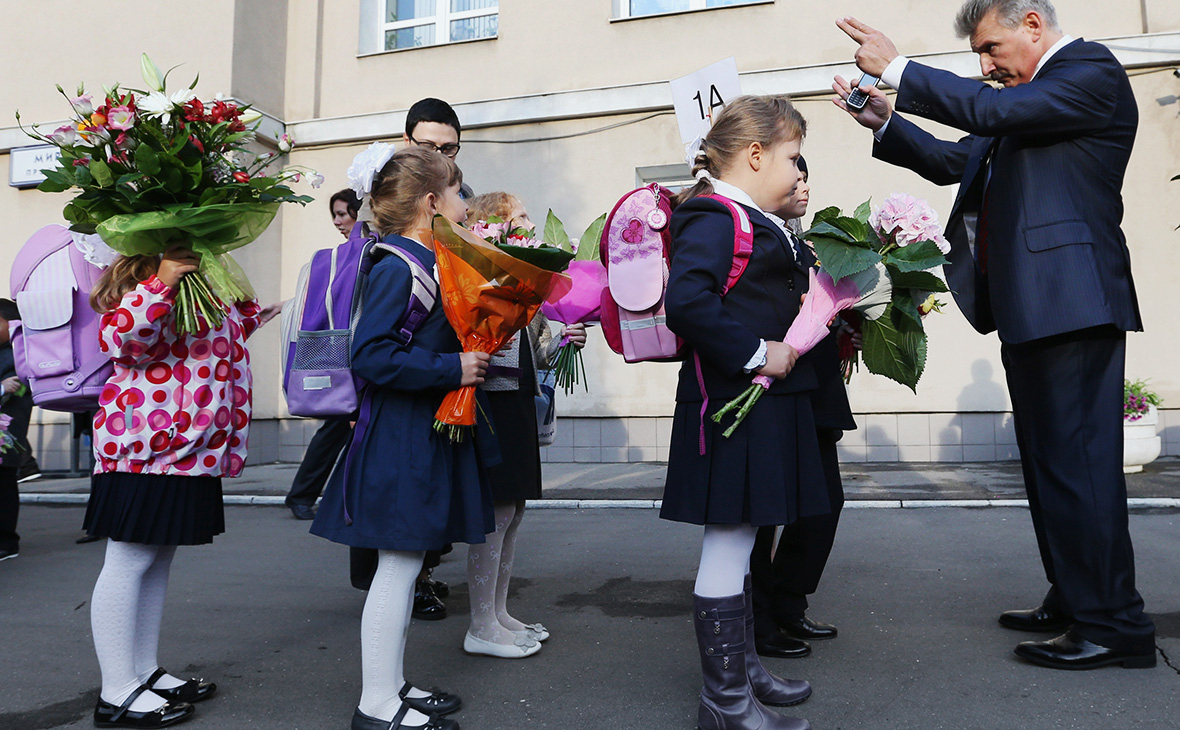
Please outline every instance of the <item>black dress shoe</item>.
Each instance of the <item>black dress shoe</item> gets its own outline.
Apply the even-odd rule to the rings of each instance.
[[[130,711],[130,707],[143,692],[148,690],[147,685],[140,685],[121,706],[117,706],[99,698],[94,711],[94,723],[96,727],[143,728],[164,728],[185,721],[193,715],[195,708],[187,702],[167,702],[161,707],[155,710],[144,712]]]
[[[416,582],[412,613],[413,618],[424,620],[438,620],[445,619],[447,615],[446,606],[434,592],[429,580],[421,580]]]
[[[315,512],[313,506],[299,503],[289,503],[288,506],[296,520],[312,520],[315,516]]]
[[[1006,628],[1022,631],[1033,632],[1053,632],[1062,631],[1069,628],[1072,623],[1071,619],[1063,614],[1047,610],[1042,605],[1036,608],[1027,610],[1012,610],[1003,612],[999,618],[999,623]]]
[[[802,658],[811,654],[811,646],[805,641],[794,638],[779,628],[775,633],[764,637],[755,636],[755,647],[758,655],[767,657],[786,658]]]
[[[351,722],[351,730],[461,730],[458,722],[452,719],[437,717],[432,717],[423,725],[405,725],[401,723],[404,717],[411,708],[404,703],[393,718],[389,721],[366,715],[357,708]]]
[[[449,585],[445,582],[429,578],[428,580],[435,595],[442,599],[449,597]]]
[[[805,616],[786,623],[782,628],[793,638],[801,640],[822,640],[835,638],[838,634],[837,628],[828,624],[813,621]]]
[[[217,684],[197,678],[191,679],[176,687],[164,689],[152,686],[168,672],[162,668],[158,668],[151,676],[146,683],[152,692],[172,702],[183,702],[194,703],[208,699],[216,692]]]
[[[406,696],[413,686],[407,681],[399,692],[399,696],[405,705],[424,714],[442,716],[458,711],[462,705],[460,697],[453,694],[435,690],[427,697],[416,698]]]
[[[1137,653],[1104,647],[1085,640],[1071,630],[1056,638],[1045,641],[1029,641],[1018,644],[1014,651],[1019,656],[1038,665],[1059,669],[1081,670],[1116,664],[1120,664],[1125,668],[1150,668],[1156,666],[1156,656],[1154,646],[1149,652]]]

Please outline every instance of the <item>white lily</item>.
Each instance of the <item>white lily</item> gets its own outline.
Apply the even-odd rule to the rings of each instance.
[[[145,115],[151,117],[161,117],[165,124],[169,123],[171,114],[183,105],[196,98],[196,93],[190,89],[184,89],[169,96],[159,91],[153,91],[146,97],[138,100],[138,109]]]
[[[145,52],[141,56],[141,74],[145,84],[148,88],[158,92],[164,92],[163,76],[157,65],[150,59]]]

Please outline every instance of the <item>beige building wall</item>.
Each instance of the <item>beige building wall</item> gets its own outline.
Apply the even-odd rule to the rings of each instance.
[[[354,154],[373,140],[399,138],[409,104],[428,95],[452,101],[465,125],[459,164],[477,193],[501,188],[518,194],[538,221],[551,207],[575,235],[648,172],[683,162],[667,80],[733,55],[748,93],[791,93],[810,123],[804,150],[811,170],[813,211],[832,204],[846,208],[902,190],[927,198],[945,218],[955,192],[871,159],[871,137],[829,102],[832,74],[851,75],[854,46],[833,24],[837,15],[852,14],[890,34],[902,52],[966,75],[978,73],[977,60],[951,30],[956,3],[931,0],[850,0],[823,12],[791,0],[612,22],[612,0],[500,0],[498,38],[385,53],[362,52],[376,1],[225,0],[203,3],[199,15],[141,1],[130,3],[147,50],[163,67],[184,62],[173,78],[187,83],[198,69],[202,97],[220,92],[254,103],[300,142],[291,162],[318,169],[327,179],[309,207],[287,206],[265,238],[239,255],[265,301],[291,296],[299,269],[315,250],[341,241],[328,216],[326,198],[346,183],[344,172]],[[1180,381],[1173,365],[1180,353],[1169,305],[1180,262],[1180,184],[1167,181],[1180,171],[1180,81],[1169,70],[1180,64],[1180,11],[1173,0],[1058,1],[1061,24],[1072,35],[1107,42],[1128,67],[1141,113],[1139,136],[1124,188],[1127,234],[1147,333],[1129,336],[1127,373],[1132,378],[1149,378],[1170,405],[1180,407]],[[843,457],[852,460],[987,460],[1017,456],[996,337],[976,335],[953,306],[928,319],[930,361],[917,393],[861,370],[848,389],[860,428],[842,441]],[[676,365],[626,365],[593,333],[585,355],[591,390],[560,397],[558,443],[543,452],[549,460],[616,461],[665,459]],[[9,31],[0,47],[0,63],[23,70],[0,85],[0,153],[26,143],[3,117],[19,106],[26,122],[61,120],[64,103],[52,86],[138,80],[138,48],[97,55],[79,46],[58,47],[49,57],[38,52],[47,39]],[[266,328],[252,341],[257,419],[251,441],[252,461],[297,460],[317,423],[287,418],[279,386],[277,328]],[[39,226],[57,219],[65,197],[5,187],[0,192],[0,213],[11,223],[0,256],[0,272],[6,272],[18,244]],[[66,444],[57,414],[42,414],[47,456],[62,459]],[[27,25],[34,6],[22,2],[0,5],[0,28]],[[1180,453],[1180,410],[1167,410],[1162,425],[1167,453]],[[88,35],[108,38],[122,31],[120,19],[89,18]],[[37,13],[68,13],[71,4],[55,0],[36,4]],[[8,155],[0,154],[0,172],[7,172]],[[929,126],[944,137],[958,133]]]

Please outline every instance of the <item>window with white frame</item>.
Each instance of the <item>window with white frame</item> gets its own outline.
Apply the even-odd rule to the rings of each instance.
[[[614,0],[614,18],[619,19],[710,9],[722,7],[764,3],[771,0]]]
[[[385,51],[496,37],[498,32],[498,0],[380,0],[383,46]]]

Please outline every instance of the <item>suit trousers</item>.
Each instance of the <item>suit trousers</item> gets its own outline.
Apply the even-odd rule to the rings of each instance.
[[[16,531],[18,521],[20,504],[17,476],[17,467],[0,466],[0,550],[11,552],[18,552],[19,546],[19,536]]]
[[[837,443],[842,435],[840,430],[820,428],[817,432],[825,480],[831,511],[826,515],[806,517],[783,527],[776,550],[774,546],[775,526],[768,526],[759,528],[751,557],[751,574],[756,635],[767,636],[786,623],[803,617],[808,607],[807,596],[816,591],[830,554],[844,501],[844,495],[837,453]]]
[[[1154,650],[1154,627],[1136,587],[1133,548],[1129,532],[1126,484],[1122,469],[1122,412],[1126,333],[1110,325],[1076,331],[1019,344],[1003,344],[1001,352],[1014,411],[1016,433],[1034,529],[1046,576],[1052,587],[1045,599],[1047,605],[1074,618],[1074,631],[1084,639],[1111,648],[1139,652]]]
[[[352,427],[347,419],[331,419],[324,421],[311,440],[286,498],[288,506],[295,504],[312,506],[320,496],[331,473],[352,435]]]

